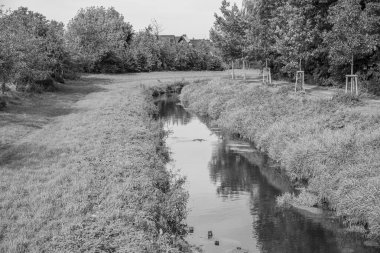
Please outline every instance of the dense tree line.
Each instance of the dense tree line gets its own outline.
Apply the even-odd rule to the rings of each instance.
[[[222,62],[217,56],[213,55],[207,45],[199,47],[194,47],[187,43],[172,43],[159,39],[158,33],[150,26],[143,30],[138,32],[134,32],[131,25],[125,22],[122,16],[113,8],[106,9],[101,7],[92,7],[85,9],[81,9],[74,19],[68,24],[67,40],[79,59],[85,71],[92,72],[106,72],[117,73],[129,71],[149,71],[172,70],[218,70],[222,69]]]
[[[380,92],[380,50],[380,3],[376,0],[245,0],[242,9],[223,0],[221,8],[221,15],[216,15],[216,21],[210,33],[211,39],[222,52],[225,61],[240,59],[263,62],[268,61],[273,71],[277,76],[288,77],[293,77],[301,62],[302,68],[308,75],[309,81],[324,85],[338,85],[342,83],[346,74],[350,74],[352,67],[354,73],[358,74],[361,82],[371,92]]]
[[[6,11],[0,8],[0,80],[3,93],[7,89],[5,84],[10,83],[16,84],[17,89],[26,90],[49,86],[53,79],[64,83],[64,79],[76,77],[75,72],[106,73],[115,73],[168,70],[221,70],[223,67],[221,59],[217,56],[211,53],[209,45],[205,44],[198,47],[194,47],[187,43],[171,43],[159,40],[158,33],[150,26],[143,31],[135,32],[131,24],[125,21],[123,16],[113,8],[93,7],[81,9],[65,28],[64,24],[53,20],[48,20],[44,15],[31,11],[21,6],[18,10]]]
[[[64,25],[58,22],[48,20],[43,15],[30,11],[26,8],[20,8],[12,12],[0,11],[0,80],[2,83],[2,92],[6,91],[6,83],[10,82],[15,83],[18,89],[33,89],[33,85],[42,80],[52,77],[62,81],[65,71],[71,69],[71,59],[64,42]],[[42,81],[41,85],[46,85]]]

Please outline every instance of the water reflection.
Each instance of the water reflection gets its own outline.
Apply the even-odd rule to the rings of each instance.
[[[165,123],[165,127],[171,131],[167,144],[172,152],[174,162],[170,166],[181,169],[181,173],[187,176],[187,188],[190,194],[189,206],[191,210],[188,217],[188,223],[195,228],[195,232],[187,238],[189,242],[200,245],[205,252],[231,252],[238,246],[253,252],[303,252],[340,252],[344,253],[355,252],[377,252],[376,248],[364,248],[361,237],[344,233],[340,223],[335,219],[330,218],[328,213],[321,215],[316,215],[302,210],[283,210],[276,207],[275,199],[281,192],[292,191],[289,181],[279,168],[274,165],[268,158],[257,150],[250,144],[216,132],[212,132],[199,118],[185,111],[175,98],[157,102],[160,112],[161,118]],[[215,237],[212,241],[207,238],[207,230],[213,230]],[[220,246],[214,246],[214,240],[220,240]]]
[[[158,101],[156,101],[156,105],[158,109],[160,118],[161,119],[170,124],[175,125],[185,125],[190,121],[191,117],[190,113],[185,110],[182,106],[176,106],[179,102],[178,96],[174,95],[173,96],[169,96],[162,98]]]

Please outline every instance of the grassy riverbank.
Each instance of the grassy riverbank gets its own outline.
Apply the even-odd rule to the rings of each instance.
[[[125,76],[97,76],[63,86],[61,91],[18,98],[7,107],[0,115],[1,124],[0,176],[0,252],[156,252],[178,247],[172,237],[181,233],[186,212],[187,193],[182,188],[183,180],[166,171],[165,166],[168,156],[163,140],[165,135],[159,122],[154,121],[151,116],[154,111],[151,95],[141,90],[142,76]]]
[[[332,99],[315,98],[308,95],[295,94],[290,87],[284,86],[277,88],[270,88],[259,85],[217,80],[206,82],[199,82],[184,87],[181,97],[184,105],[199,114],[209,116],[220,126],[231,132],[240,134],[242,137],[250,139],[282,165],[295,184],[306,189],[298,198],[292,200],[300,204],[312,206],[327,206],[335,211],[353,228],[368,232],[370,236],[379,237],[380,233],[380,168],[380,112],[372,107],[341,95],[337,96]]]

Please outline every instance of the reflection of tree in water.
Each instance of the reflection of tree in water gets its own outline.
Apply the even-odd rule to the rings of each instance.
[[[159,114],[159,118],[171,124],[176,125],[185,125],[190,122],[191,116],[182,106],[176,105],[180,102],[178,96],[169,96],[161,99],[155,102],[155,103],[158,108]]]
[[[276,207],[276,198],[281,192],[282,187],[275,187],[272,185],[274,181],[265,177],[260,171],[264,169],[250,163],[244,156],[229,149],[227,145],[228,140],[223,140],[215,149],[209,165],[211,180],[217,185],[217,193],[223,198],[233,198],[238,196],[240,192],[246,192],[250,193],[250,206],[253,219],[253,236],[257,239],[261,252],[296,253],[321,252],[325,253],[346,252],[375,252],[374,249],[365,248],[361,247],[360,238],[355,238],[344,233],[340,230],[338,225],[326,219],[318,217],[308,217],[300,213],[293,210],[283,210]]]
[[[253,224],[254,237],[258,240],[260,249],[264,252],[292,253],[325,252],[339,252],[334,232],[324,229],[320,224],[312,222],[300,214],[290,210],[282,210],[276,207],[275,199],[273,195],[273,187],[264,180],[260,181],[259,185],[260,189],[256,196],[252,196],[251,201],[251,213],[255,218]]]
[[[225,144],[225,139],[222,144],[218,145],[217,149],[215,149],[209,164],[210,170],[210,178],[215,184],[219,183],[219,186],[217,188],[217,193],[223,197],[227,198],[229,197],[233,197],[239,194],[239,192],[250,192],[254,186],[255,171],[249,163],[247,163],[246,159],[235,153],[229,151]]]

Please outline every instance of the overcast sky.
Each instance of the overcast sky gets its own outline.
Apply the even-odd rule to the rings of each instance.
[[[162,34],[171,34],[178,35],[187,34],[189,38],[209,38],[209,31],[213,24],[214,20],[214,13],[219,11],[222,0],[106,0],[17,0],[0,0],[0,5],[4,4],[6,9],[10,8],[15,9],[20,6],[24,6],[33,11],[39,12],[48,18],[64,22],[66,25],[70,19],[74,17],[77,12],[80,8],[92,6],[113,6],[119,12],[123,14],[126,21],[132,24],[135,30],[139,30],[147,26],[151,23],[152,19],[156,19],[163,29]],[[231,2],[236,2],[240,8],[242,0],[231,0]]]

